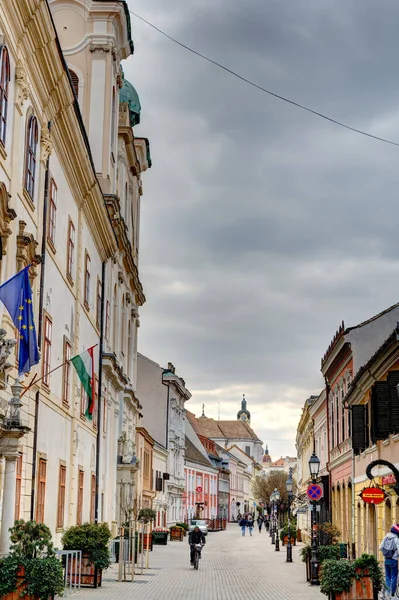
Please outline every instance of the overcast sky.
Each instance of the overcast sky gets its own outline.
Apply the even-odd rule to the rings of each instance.
[[[353,326],[399,300],[398,221],[399,149],[344,130],[262,93],[181,48],[132,16],[135,55],[124,63],[125,74],[138,91],[142,105],[142,121],[135,134],[150,138],[153,168],[144,175],[141,234],[141,275],[148,303],[142,308],[138,350],[165,366],[171,360],[194,396],[185,406],[198,414],[204,401],[206,415],[217,418],[219,402],[221,418],[234,419],[245,392],[255,431],[268,446],[273,458],[294,453],[296,427],[305,398],[321,389],[320,361],[340,321]],[[353,126],[399,142],[398,5],[396,0],[307,0],[129,0],[130,8],[181,41],[261,85]]]

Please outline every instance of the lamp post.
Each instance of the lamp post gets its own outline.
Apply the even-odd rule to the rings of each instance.
[[[279,551],[280,550],[279,545],[279,540],[278,521],[278,517],[277,513],[278,507],[278,503],[280,499],[280,494],[276,487],[274,491],[275,496],[276,508],[275,506],[276,516],[276,536],[275,547],[275,551]]]
[[[275,543],[275,491],[273,491],[270,497],[272,503],[271,522],[270,526],[271,528],[271,544],[274,545]]]
[[[288,498],[288,540],[286,552],[286,562],[292,562],[292,553],[291,534],[291,530],[290,517],[291,519],[290,510],[290,506],[293,488],[292,472],[292,468],[289,468],[289,475],[286,482],[286,487]]]
[[[316,500],[312,500],[312,541],[311,564],[311,572],[310,585],[319,585],[318,571],[317,548],[317,534],[316,530],[317,512],[317,504]],[[320,461],[314,451],[309,461],[309,466],[312,482],[316,482],[319,471]]]

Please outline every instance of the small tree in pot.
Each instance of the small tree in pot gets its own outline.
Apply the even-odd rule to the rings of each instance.
[[[46,600],[55,595],[62,595],[64,588],[64,579],[62,565],[56,556],[54,547],[52,542],[50,529],[45,525],[30,521],[18,520],[10,530],[10,537],[11,543],[10,552],[8,556],[0,560],[0,597],[6,598],[18,591],[20,596]]]
[[[61,540],[65,550],[80,550],[82,553],[82,576],[81,583],[84,585],[92,585],[96,587],[101,584],[102,574],[102,570],[106,569],[111,565],[109,546],[109,542],[111,538],[111,532],[107,523],[96,524],[94,523],[84,523],[83,525],[73,526],[67,529],[64,533]],[[76,567],[73,572],[77,573]]]

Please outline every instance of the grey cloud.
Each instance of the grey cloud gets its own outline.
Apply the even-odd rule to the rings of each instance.
[[[125,73],[138,89],[143,107],[142,122],[136,133],[150,137],[154,167],[144,175],[141,244],[141,273],[148,301],[141,311],[140,350],[163,364],[172,358],[191,389],[202,390],[215,411],[214,389],[229,390],[222,396],[229,409],[240,400],[240,385],[255,387],[251,399],[259,419],[265,418],[281,384],[286,391],[295,389],[293,401],[299,408],[307,395],[320,387],[320,359],[341,320],[354,325],[397,301],[399,268],[397,234],[398,150],[338,128],[261,93],[184,51],[132,17],[137,54],[124,65]],[[397,38],[398,4],[390,0],[382,6],[370,0],[343,2],[311,0],[259,1],[200,0],[187,3],[180,0],[146,2],[136,0],[132,8],[179,39],[272,89],[358,127],[399,140],[399,82],[396,74]],[[288,425],[284,435],[291,439],[297,413],[287,410]]]

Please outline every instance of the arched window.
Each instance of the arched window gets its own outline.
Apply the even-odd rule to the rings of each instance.
[[[78,99],[79,89],[79,79],[77,75],[73,70],[69,69],[69,71],[73,87],[74,92],[77,99]]]
[[[34,197],[35,174],[36,168],[36,154],[38,139],[38,126],[36,117],[32,115],[29,119],[28,123],[26,143],[25,175],[25,188],[33,201]]]
[[[10,67],[8,51],[6,47],[2,45],[0,52],[0,126],[0,140],[5,146],[7,119],[8,97],[8,93],[10,77]]]

